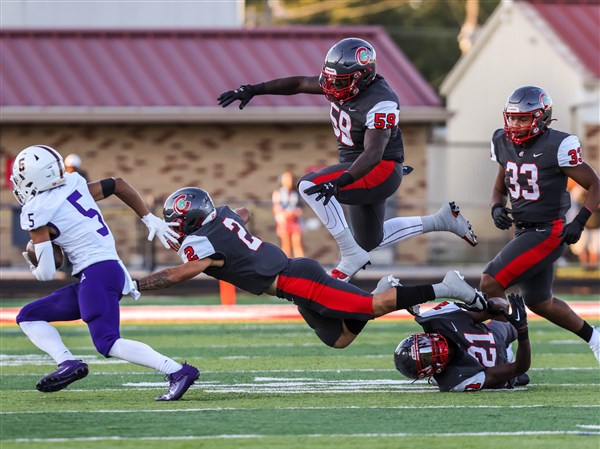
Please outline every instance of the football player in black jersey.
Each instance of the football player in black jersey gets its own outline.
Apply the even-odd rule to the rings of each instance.
[[[474,246],[478,243],[468,221],[462,216],[454,203],[447,203],[434,215],[423,217],[398,217],[384,222],[386,200],[394,194],[400,185],[403,175],[404,149],[399,125],[399,98],[376,69],[376,52],[368,42],[357,38],[346,38],[337,43],[328,51],[320,76],[296,76],[277,79],[254,85],[245,85],[219,95],[218,103],[225,107],[236,100],[240,101],[239,108],[243,109],[255,95],[325,94],[330,103],[330,116],[338,145],[340,163],[305,175],[299,182],[300,193],[335,239],[340,249],[341,261],[331,273],[332,277],[347,281],[370,261],[369,252],[417,235],[433,231],[450,231]],[[352,229],[351,233],[340,203],[347,205]]]
[[[552,102],[547,92],[536,86],[522,86],[511,93],[504,108],[504,128],[494,132],[491,148],[491,159],[500,165],[492,191],[491,212],[495,226],[504,231],[515,225],[515,236],[486,267],[479,286],[489,297],[504,296],[505,289],[518,285],[528,307],[535,313],[576,334],[590,345],[596,357],[600,362],[600,332],[581,318],[563,301],[553,296],[552,287],[556,262],[567,246],[578,241],[587,221],[600,202],[600,179],[594,170],[584,161],[580,143],[576,136],[549,128],[552,117]],[[588,191],[582,207],[572,222],[566,224],[565,215],[570,207],[570,196],[566,186],[569,177]],[[506,206],[510,196],[510,209]]]
[[[448,272],[441,283],[412,286],[397,286],[387,283],[387,277],[381,281],[375,294],[368,293],[351,284],[329,277],[319,263],[309,258],[288,258],[280,248],[253,235],[245,226],[250,218],[250,212],[244,208],[233,210],[226,206],[216,208],[207,192],[196,187],[186,187],[178,190],[168,197],[164,206],[163,215],[167,223],[179,223],[172,228],[180,235],[178,243],[172,245],[182,259],[183,264],[154,273],[136,281],[140,291],[165,288],[192,278],[203,272],[211,277],[228,282],[256,296],[265,293],[285,299],[297,305],[301,314],[323,342],[332,347],[343,348],[352,342],[369,320],[400,309],[407,309],[421,303],[442,297],[459,299],[478,310],[484,310],[487,304],[484,298],[464,281],[457,271]]]
[[[525,306],[521,295],[511,294],[509,298],[512,311],[508,314],[508,301],[503,298],[488,298],[488,311],[478,313],[464,310],[453,303],[445,302],[414,318],[424,329],[425,333],[416,333],[400,342],[395,351],[394,358],[396,368],[408,378],[417,379],[432,377],[440,391],[449,392],[473,391],[492,388],[509,388],[515,385],[525,385],[530,381],[526,371],[530,368],[531,355]],[[519,342],[516,356],[513,360],[512,349],[507,353],[507,348],[516,338]],[[508,321],[493,319],[486,324],[481,321],[500,316]]]

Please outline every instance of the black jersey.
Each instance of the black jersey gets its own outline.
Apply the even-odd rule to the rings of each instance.
[[[438,333],[444,336],[449,344],[454,350],[454,355],[442,373],[433,375],[438,384],[440,391],[464,391],[481,389],[485,380],[484,369],[495,365],[507,363],[506,344],[498,341],[492,330],[482,323],[475,323],[471,316],[453,303],[443,302],[434,308],[414,318],[427,333]]]
[[[251,234],[245,226],[242,218],[227,206],[217,207],[217,214],[214,220],[204,225],[192,234],[185,238],[178,253],[184,262],[205,258],[220,259],[224,260],[224,266],[219,268],[210,267],[205,270],[206,274],[220,280],[226,281],[253,294],[260,295],[272,284],[276,277],[288,264],[288,257],[276,246],[268,242],[264,242]]]
[[[548,222],[564,216],[570,207],[570,196],[567,190],[568,177],[561,171],[559,167],[575,167],[583,162],[580,145],[577,137],[557,130],[548,129],[540,136],[528,145],[520,146],[508,141],[503,130],[499,129],[493,134],[491,149],[491,159],[498,162],[506,171],[504,182],[510,197],[513,217],[516,222],[529,222],[533,223]]]
[[[401,132],[398,126],[399,118],[399,101],[396,94],[382,77],[378,75],[368,88],[357,96],[341,104],[331,101],[330,115],[334,132],[338,142],[339,158],[340,162],[354,162],[364,150],[365,129],[391,129],[391,135],[382,157],[383,160],[395,160],[402,163],[404,159],[404,151]]]

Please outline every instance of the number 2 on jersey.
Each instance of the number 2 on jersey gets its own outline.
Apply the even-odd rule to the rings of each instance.
[[[237,235],[240,240],[251,250],[256,251],[260,246],[263,242],[258,238],[251,235],[249,239],[248,233],[240,224],[231,218],[225,218],[223,221],[224,226],[230,230],[234,232],[237,228]]]
[[[104,236],[108,235],[109,231],[102,218],[98,210],[92,208],[88,209],[84,209],[78,202],[82,195],[79,191],[75,190],[72,194],[67,197],[67,199],[75,208],[78,212],[87,217],[92,218],[96,217],[102,226],[96,230],[100,235]]]

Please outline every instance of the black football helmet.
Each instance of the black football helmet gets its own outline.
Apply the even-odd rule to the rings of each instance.
[[[398,345],[394,353],[394,360],[396,369],[405,376],[412,379],[420,379],[441,373],[445,369],[448,359],[448,345],[446,340],[441,334],[433,333],[414,333],[409,337],[401,341]]]
[[[172,228],[180,234],[179,243],[180,245],[184,238],[214,219],[216,215],[216,210],[213,202],[209,194],[205,190],[194,187],[185,187],[176,191],[169,196],[164,203],[163,214],[164,218],[167,223],[178,221],[179,225]]]
[[[552,120],[552,108],[553,104],[551,98],[544,89],[534,86],[522,86],[513,91],[508,98],[504,108],[504,128],[505,134],[508,140],[516,144],[521,144],[534,137],[543,133],[547,128]],[[510,121],[510,117],[524,117],[531,117],[531,123],[526,126],[511,125]]]
[[[366,41],[358,38],[346,38],[333,45],[326,55],[324,65],[319,80],[323,92],[329,101],[342,103],[354,97],[366,89],[376,76],[376,53],[373,47]]]

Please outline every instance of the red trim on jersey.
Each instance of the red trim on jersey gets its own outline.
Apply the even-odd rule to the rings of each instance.
[[[368,294],[359,294],[335,288],[306,279],[288,277],[280,274],[278,277],[277,288],[287,293],[314,301],[324,306],[329,309],[353,313],[369,314],[373,315],[372,300],[372,296]]]
[[[395,170],[395,161],[391,160],[382,160],[368,173],[363,177],[346,186],[343,187],[339,190],[366,189],[373,188],[385,182]],[[348,170],[342,170],[323,174],[314,178],[312,181],[316,184],[323,183],[338,178],[343,172]]]
[[[562,239],[558,236],[563,228],[563,223],[562,219],[553,220],[550,236],[538,245],[525,252],[513,260],[495,275],[495,279],[505,288],[514,279],[541,261],[559,247]]]

